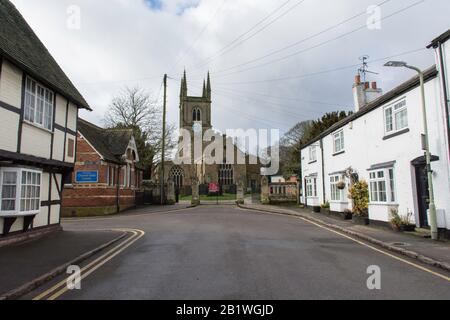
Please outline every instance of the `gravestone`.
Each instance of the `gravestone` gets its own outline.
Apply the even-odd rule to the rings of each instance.
[[[199,183],[197,179],[198,178],[193,178],[192,181],[192,197],[191,204],[194,206],[200,205],[199,187]]]
[[[237,204],[244,204],[244,195],[245,197],[244,189],[244,184],[241,179],[237,185],[237,201],[236,199]]]
[[[267,176],[263,176],[261,182],[261,203],[264,204],[270,204],[270,193],[268,177]]]
[[[173,180],[171,179],[170,178],[167,184],[167,204],[169,205],[173,205],[176,203],[175,190],[175,184]]]

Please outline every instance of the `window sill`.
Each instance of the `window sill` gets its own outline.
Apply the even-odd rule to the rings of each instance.
[[[39,125],[34,123],[27,120],[24,120],[22,121],[28,125],[43,131],[50,134],[52,134],[54,133],[50,130],[43,127]]]
[[[336,201],[332,200],[329,202],[333,204],[347,205],[350,203],[348,202],[340,201]]]
[[[344,150],[337,152],[332,155],[333,157],[336,156],[340,155],[345,153],[345,150]]]
[[[411,130],[408,128],[404,129],[403,129],[399,131],[395,132],[391,134],[389,134],[383,137],[383,140],[387,140],[398,136],[409,132]]]
[[[400,205],[397,203],[381,202],[371,202],[370,201],[369,206],[384,206],[395,207]]]
[[[16,218],[30,216],[34,216],[38,214],[40,212],[24,213],[4,213],[0,212],[0,218]]]
[[[312,164],[317,163],[317,160],[312,161],[308,162],[308,164]]]

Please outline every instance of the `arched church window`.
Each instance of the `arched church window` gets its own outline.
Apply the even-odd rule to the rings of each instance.
[[[184,185],[183,184],[184,171],[181,167],[177,166],[174,166],[170,171],[170,178],[173,179],[175,186],[175,187],[180,188]]]
[[[194,123],[196,121],[202,121],[201,118],[201,112],[199,108],[194,108],[193,111],[193,119]]]
[[[219,183],[223,186],[229,186],[234,184],[234,180],[233,176],[234,171],[232,165],[230,164],[223,164],[219,166]]]

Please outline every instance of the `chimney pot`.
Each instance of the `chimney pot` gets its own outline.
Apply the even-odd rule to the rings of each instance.
[[[377,82],[372,82],[372,89],[376,90],[377,88]]]
[[[370,83],[369,82],[365,82],[364,85],[365,85],[365,89],[369,89],[370,87]]]
[[[360,85],[361,83],[361,76],[360,75],[356,75],[355,78],[355,83],[356,85]]]

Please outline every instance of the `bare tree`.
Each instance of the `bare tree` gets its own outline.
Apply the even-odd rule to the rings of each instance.
[[[162,107],[158,105],[157,101],[152,99],[149,93],[138,87],[126,88],[121,91],[118,96],[114,97],[105,115],[104,122],[107,127],[112,128],[116,127],[133,129],[136,138],[141,160],[141,165],[145,167],[146,171],[151,172],[156,164],[161,161],[162,141]],[[166,153],[165,158],[168,158],[175,146],[174,134],[174,125],[168,125],[165,136],[166,142]]]

